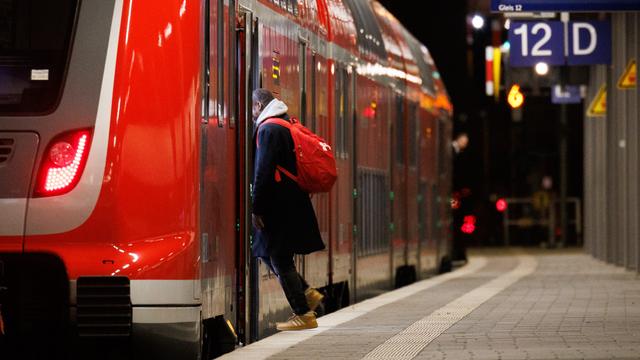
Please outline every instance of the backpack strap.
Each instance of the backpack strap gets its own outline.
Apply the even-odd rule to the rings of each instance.
[[[298,182],[297,177],[283,167],[279,165],[276,166],[276,171],[280,171],[281,172],[291,179],[295,181],[296,183]]]
[[[279,118],[270,118],[265,120],[259,125],[261,126],[264,124],[277,124],[281,126],[285,127],[288,129],[290,129],[292,125],[292,123],[283,119]]]
[[[292,128],[291,127],[291,123],[283,119],[277,118],[269,118],[262,121],[258,126],[258,130],[256,131],[259,131],[260,127],[265,124],[276,124],[285,127],[288,129]],[[259,139],[257,135],[256,138],[256,147],[259,148]]]
[[[286,128],[290,130],[292,126],[292,123],[283,119],[279,118],[269,118],[260,123],[259,127],[265,124],[276,124]],[[280,176],[278,171],[282,173],[297,183],[298,182],[297,177],[283,167],[277,164],[276,169],[276,175],[275,173],[276,182],[280,182],[281,180]],[[256,136],[256,146],[259,147],[258,138]],[[292,118],[293,122],[296,123],[298,119]]]

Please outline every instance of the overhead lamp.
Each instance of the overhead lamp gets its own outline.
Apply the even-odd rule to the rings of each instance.
[[[540,62],[535,65],[535,70],[536,74],[543,76],[548,74],[549,70],[549,67],[547,63],[543,62]]]
[[[485,23],[485,19],[480,15],[479,14],[475,14],[472,18],[471,22],[474,29],[479,30],[483,28]]]

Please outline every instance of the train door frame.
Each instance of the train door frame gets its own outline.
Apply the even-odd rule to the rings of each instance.
[[[299,81],[300,95],[299,100],[300,110],[298,115],[300,121],[303,125],[307,126],[307,50],[309,47],[309,43],[308,36],[301,32],[298,36],[298,53],[299,75]]]
[[[313,65],[309,67],[310,71],[308,75],[310,76],[309,82],[310,90],[310,122],[308,127],[313,133],[317,132],[317,122],[318,124],[317,117],[317,67],[318,65],[317,54],[315,50],[311,48],[311,59],[310,63]]]
[[[388,193],[388,208],[389,208],[387,216],[388,225],[387,230],[388,244],[389,288],[392,289],[395,282],[393,244],[394,244],[393,237],[395,229],[394,220],[394,205],[395,195],[393,191],[395,182],[394,183],[395,152],[394,148],[395,144],[394,138],[395,132],[394,116],[395,108],[395,95],[393,87],[388,87],[387,108],[387,132],[388,154],[389,158],[387,171],[388,173],[388,183],[387,187]]]
[[[436,245],[436,253],[437,265],[439,268],[438,272],[441,272],[441,259],[443,255],[442,248],[442,238],[440,233],[439,220],[441,216],[441,211],[438,200],[440,192],[442,155],[441,152],[441,141],[443,129],[443,125],[440,117],[438,116],[435,122],[436,126],[436,135],[435,140],[436,142],[435,147],[437,155],[435,158],[435,172],[436,182],[433,186],[433,195],[434,205],[433,209],[435,214],[434,218],[433,231],[432,231]]]
[[[251,255],[250,247],[252,227],[250,221],[251,213],[252,145],[253,126],[252,103],[252,91],[260,86],[261,78],[259,62],[259,38],[258,33],[259,23],[252,10],[241,5],[238,9],[236,25],[237,36],[236,40],[237,64],[238,95],[235,99],[238,123],[238,164],[240,188],[238,199],[240,205],[238,216],[238,236],[237,240],[238,248],[236,263],[238,314],[237,320],[239,341],[245,344],[256,341],[258,336],[257,319],[258,314],[257,307],[259,303],[257,287],[258,278],[257,273],[258,263]]]
[[[421,178],[421,172],[420,136],[419,136],[421,124],[420,104],[416,102],[410,101],[408,104],[409,115],[408,119],[411,123],[408,124],[408,135],[413,141],[413,149],[408,149],[409,167],[415,167],[416,181],[415,187],[416,193],[416,199],[411,201],[417,201],[415,219],[416,223],[413,224],[416,238],[416,263],[415,268],[416,280],[419,276],[421,265],[421,253],[422,247],[420,233],[421,220],[420,217],[420,208],[422,205]],[[408,145],[412,144],[408,137],[407,141]],[[408,236],[408,244],[411,240],[409,234]]]
[[[236,106],[235,102],[236,82],[239,78],[236,72],[236,53],[233,45],[236,41],[236,0],[229,0],[226,5],[224,0],[205,0],[203,4],[204,15],[201,28],[203,45],[202,50],[202,115],[200,127],[200,136],[201,144],[200,155],[199,195],[200,231],[199,229],[201,272],[197,287],[197,297],[201,299],[204,306],[207,297],[203,295],[207,275],[204,264],[210,261],[210,246],[216,254],[221,243],[217,236],[211,240],[212,234],[208,233],[211,229],[206,223],[208,218],[214,214],[207,212],[209,190],[206,180],[206,168],[211,165],[208,152],[213,132],[220,131],[228,140],[233,139],[235,150],[228,160],[235,162],[233,166],[236,196],[233,204],[237,204],[239,170],[238,165],[240,161],[237,150],[240,139],[238,134],[239,129],[236,123]],[[208,306],[222,306],[222,312],[201,314],[202,328],[201,334],[202,357],[217,356],[232,350],[238,340],[228,319],[233,321],[237,324],[238,314],[243,311],[238,307],[238,264],[236,258],[225,270],[233,271],[229,282],[225,284],[224,294],[221,299],[211,300]],[[238,243],[239,207],[235,206],[229,220],[233,222],[232,226],[236,229],[235,234],[228,242],[233,254],[238,254]],[[216,71],[215,84],[212,84],[212,64]],[[212,44],[211,29],[215,29],[215,45]],[[211,128],[211,121],[216,118],[215,128]],[[215,5],[215,19],[211,16]],[[228,114],[229,120],[228,124],[225,118]],[[215,64],[210,63],[214,56]],[[225,114],[225,105],[229,111]],[[221,74],[227,74],[227,79]],[[232,135],[226,132],[233,131]]]
[[[309,48],[309,43],[308,34],[307,34],[301,30],[298,36],[298,54],[299,76],[299,86],[300,90],[299,103],[299,111],[298,118],[301,124],[308,127],[307,120],[307,87],[308,83],[307,78],[307,52]],[[295,255],[295,263],[299,273],[304,277],[306,274],[306,260],[304,255]]]
[[[357,81],[357,73],[353,65],[347,65],[345,70],[348,92],[350,99],[349,108],[347,114],[349,114],[348,121],[349,126],[347,130],[351,134],[346,134],[346,136],[351,135],[350,147],[352,176],[352,219],[353,223],[352,250],[351,258],[352,264],[352,274],[353,290],[351,303],[357,302],[357,283],[358,265],[357,261],[358,257],[358,240],[360,237],[358,229],[358,199],[359,193],[358,174],[357,151],[357,133],[356,128],[357,114],[356,110],[357,98],[357,93],[356,89]]]
[[[210,32],[209,24],[210,22],[210,1],[204,1],[204,15],[202,21],[202,32],[203,36],[202,40],[203,44],[201,57],[202,77],[202,87],[201,98],[202,108],[200,126],[200,161],[199,182],[198,187],[199,189],[198,204],[200,216],[199,222],[200,258],[201,264],[208,260],[208,233],[203,232],[205,227],[203,223],[203,219],[205,199],[204,182],[205,172],[201,170],[204,169],[207,161],[207,129],[211,115],[210,110]],[[202,298],[202,280],[204,272],[204,266],[201,265],[199,278],[195,280],[194,289],[194,296],[197,300]]]
[[[406,141],[407,126],[406,119],[406,105],[404,93],[393,92],[391,96],[392,106],[392,140],[391,145],[393,157],[391,159],[391,169],[390,176],[392,179],[390,188],[393,193],[391,204],[392,209],[391,216],[392,229],[391,238],[392,247],[390,253],[392,265],[392,271],[391,276],[395,284],[397,269],[408,263],[408,258],[407,247],[408,243],[407,218],[407,189],[406,185],[407,179],[407,172],[408,163]],[[403,240],[402,259],[401,263],[396,262],[396,253],[397,249],[393,246],[394,242],[394,236],[398,236]],[[397,174],[400,184],[395,184],[397,183],[393,180]],[[401,195],[395,191],[397,189],[402,191]],[[401,161],[400,165],[397,161]]]

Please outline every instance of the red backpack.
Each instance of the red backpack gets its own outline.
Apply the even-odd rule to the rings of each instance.
[[[297,182],[301,189],[310,193],[320,193],[330,191],[337,178],[337,173],[335,161],[331,147],[325,140],[315,134],[298,122],[297,118],[292,118],[292,122],[277,118],[271,118],[264,121],[261,125],[271,123],[280,125],[289,129],[293,140],[296,159],[297,177],[278,164],[277,169],[293,180]]]

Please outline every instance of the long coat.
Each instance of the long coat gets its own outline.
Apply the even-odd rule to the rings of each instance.
[[[308,254],[325,248],[320,233],[316,216],[308,193],[300,189],[296,182],[280,172],[275,173],[277,164],[293,174],[297,175],[293,140],[288,129],[276,124],[261,124],[254,132],[253,144],[255,151],[253,192],[252,196],[253,214],[262,215],[265,227],[261,230],[255,229],[252,244],[252,255],[257,257],[272,256],[286,256],[296,254]],[[286,113],[277,117],[289,120]]]

